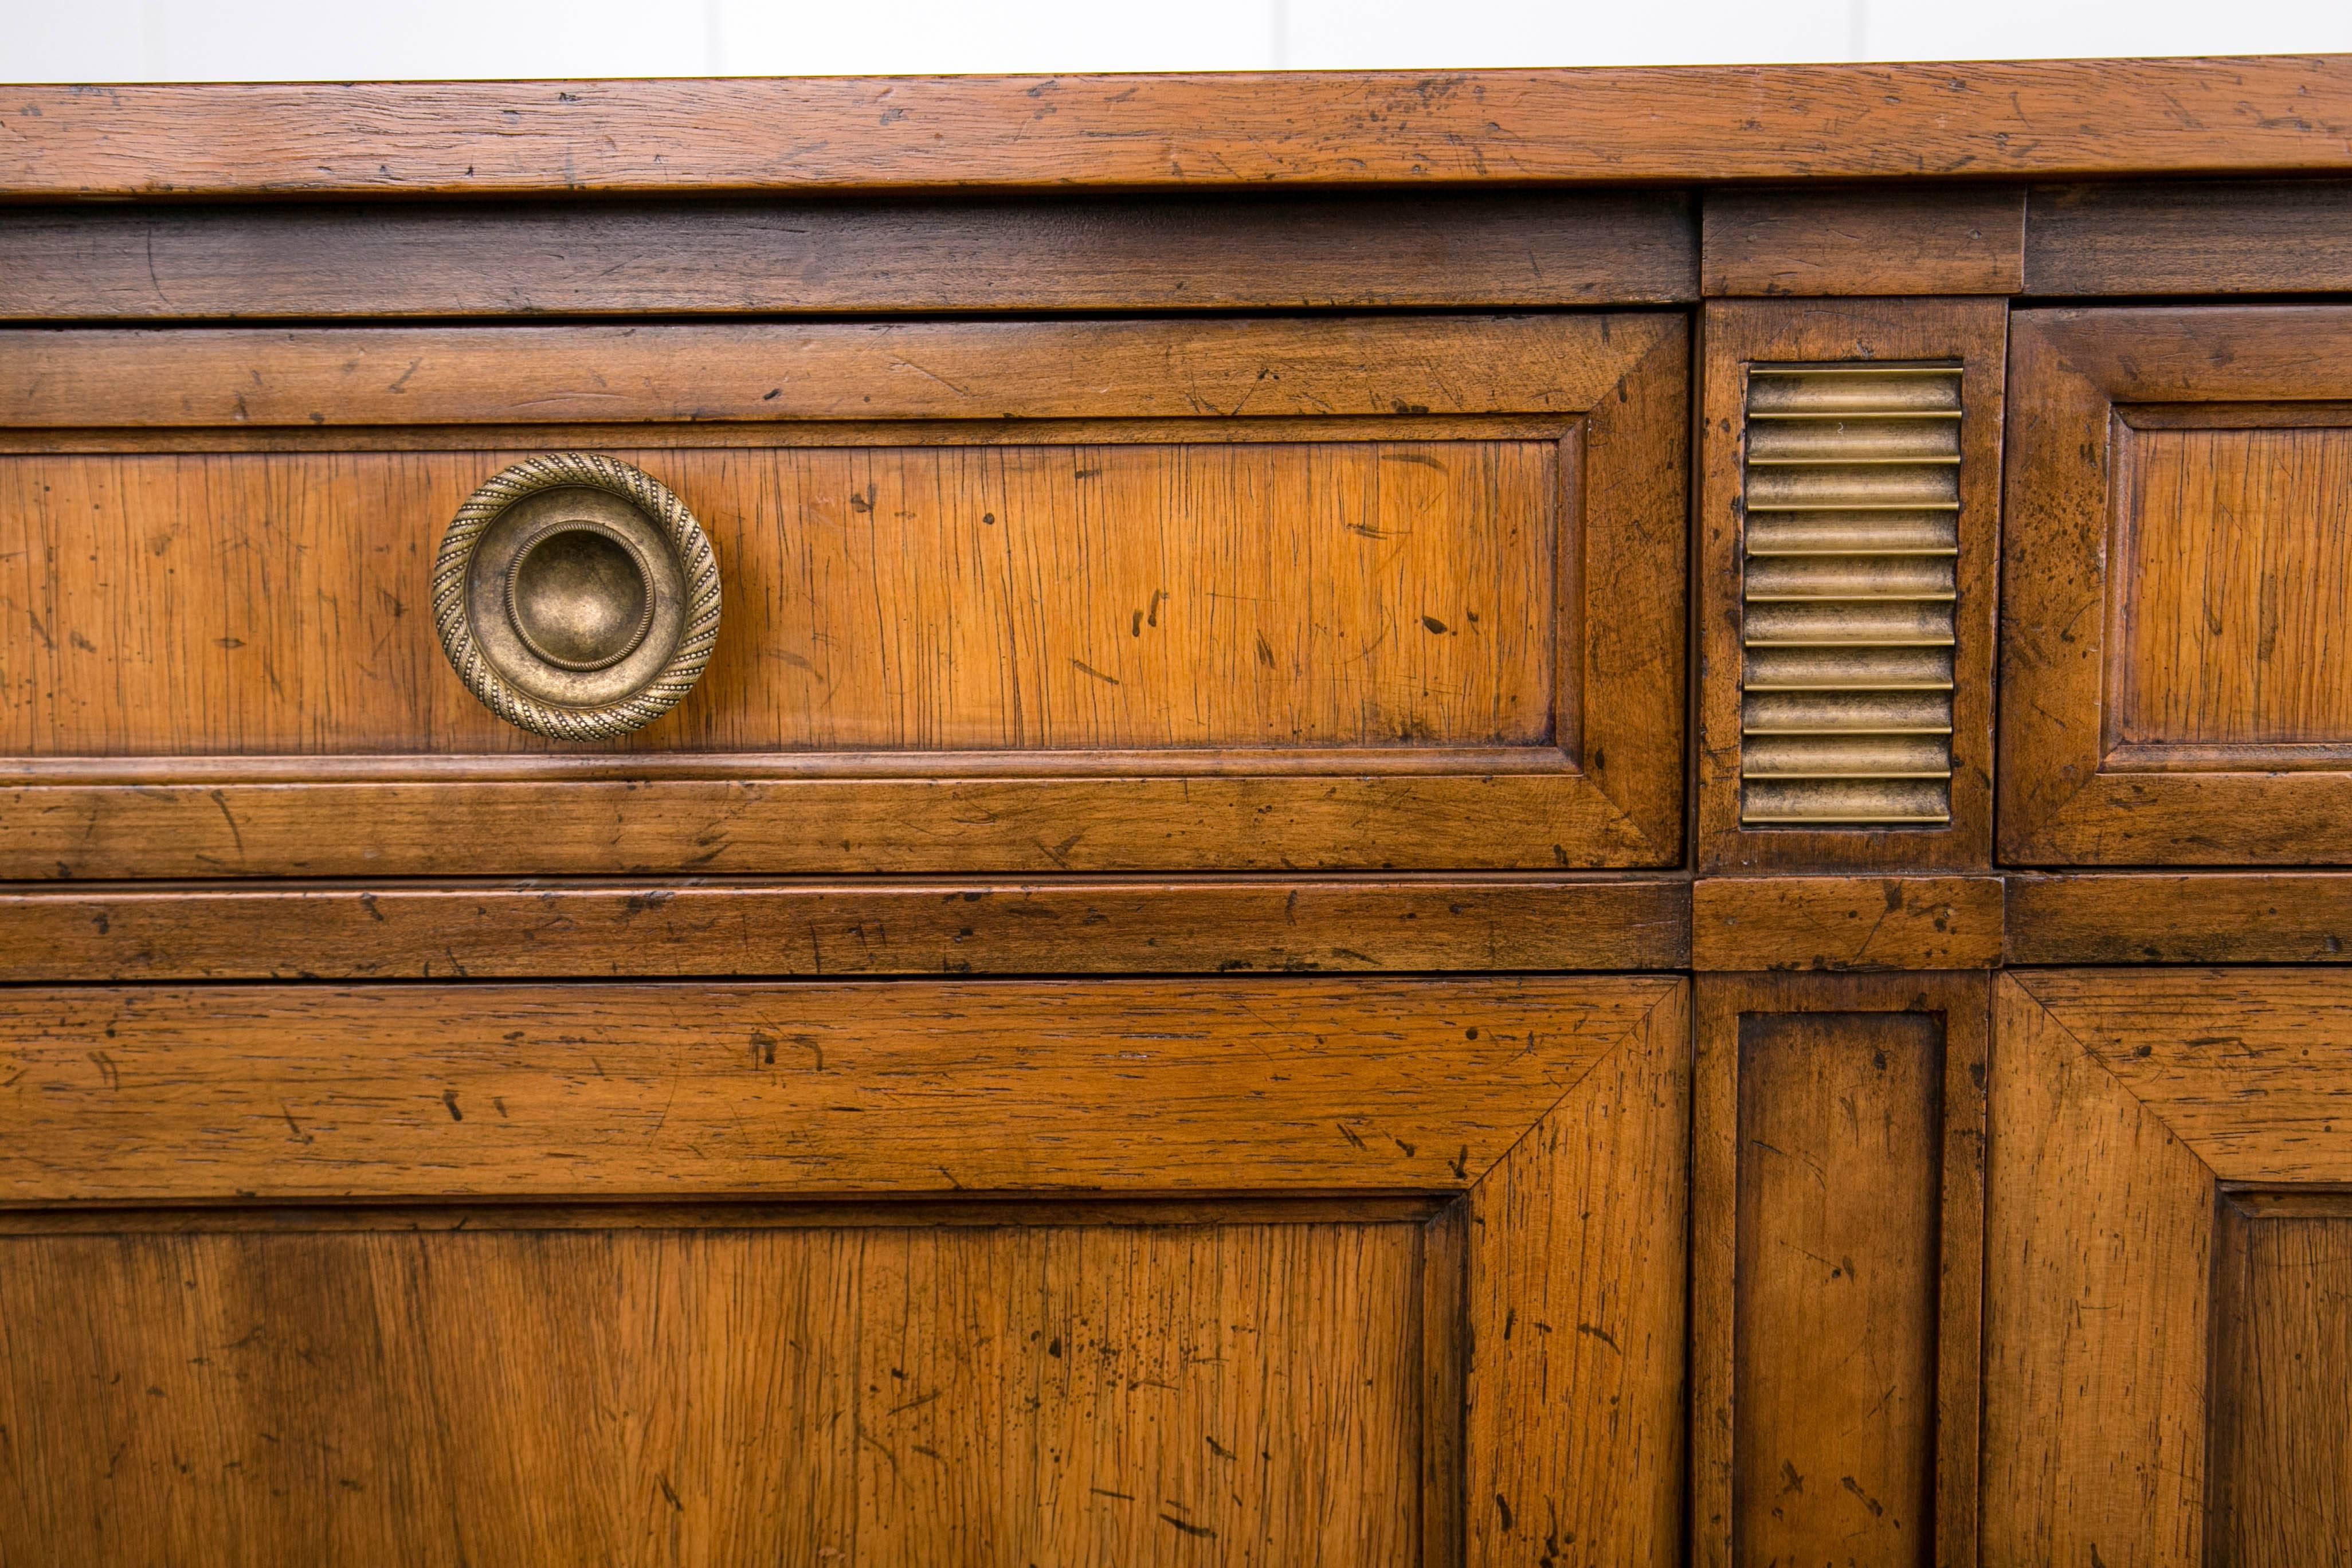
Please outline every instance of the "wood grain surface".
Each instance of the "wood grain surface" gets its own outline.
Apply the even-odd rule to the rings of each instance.
[[[2232,873],[2080,873],[2012,876],[2005,879],[2007,961],[2013,964],[2231,963],[2311,963],[2352,962],[2352,877],[2330,872],[2262,871]]]
[[[2345,242],[2352,231],[2352,182],[2304,178],[2291,181],[2149,181],[2103,184],[2035,185],[2028,195],[2024,293],[2044,296],[2291,294],[2352,290],[2352,256]]]
[[[1703,198],[1701,288],[1707,296],[1757,297],[2011,294],[2021,289],[2024,279],[2025,194],[2021,186],[1961,185],[1936,187],[1733,187],[1706,191]]]
[[[2020,972],[1999,981],[1987,1283],[1984,1542],[1988,1561],[2319,1563],[2340,1552],[2345,1521],[2334,1500],[2343,1472],[2346,1184],[2352,1173],[2352,977],[2323,969]]]
[[[1470,1186],[1677,986],[1671,979],[1433,981],[1371,980],[396,985],[21,988],[0,994],[0,1082],[15,1131],[0,1152],[0,1198],[12,1203],[428,1195],[930,1193],[961,1191],[1445,1190]]]
[[[0,321],[233,320],[626,314],[881,313],[1529,307],[1682,300],[1696,293],[1694,204],[1681,192],[1460,193],[1181,195],[1069,202],[1044,199],[591,202],[0,208]]]
[[[1419,1563],[1419,1226],[1396,1224],[1198,1226],[16,1237],[0,1245],[0,1416],[15,1452],[0,1508],[0,1550],[15,1561],[404,1563],[1076,1561]]]
[[[478,484],[537,450],[0,457],[0,502],[21,543],[0,564],[10,697],[0,715],[0,752],[21,757],[666,752],[969,752],[1548,744],[1554,733],[1563,565],[1579,545],[1558,504],[1575,457],[1554,441],[1301,441],[891,447],[641,448],[608,438],[601,449],[656,477],[695,510],[720,563],[725,614],[713,662],[679,710],[639,734],[586,746],[543,741],[500,721],[453,676],[430,612],[429,580],[441,530]]]
[[[327,327],[273,331],[239,327],[8,329],[0,331],[0,424],[14,428],[344,426],[442,425],[837,420],[1312,417],[1421,414],[1580,414],[1592,409],[1649,350],[1683,338],[1681,320],[1666,312],[1628,314],[1092,321]]]
[[[1704,972],[1781,971],[1947,970],[1998,967],[2002,956],[2002,879],[1994,877],[1707,878],[1696,879],[1692,890],[1692,964]]]
[[[2020,973],[2015,982],[2084,1050],[2216,1178],[2234,1182],[2298,1184],[2352,1182],[2352,974],[2327,969],[2251,968],[2104,972],[2066,970]]]
[[[1689,988],[1678,981],[1664,991],[1634,1028],[1483,1178],[1466,1200],[1470,1253],[1464,1331],[1466,1562],[1477,1568],[1555,1560],[1669,1568],[1682,1560],[1678,1515],[1685,1493],[1691,1067]]]
[[[464,877],[912,874],[992,877],[1097,872],[1415,871],[1668,866],[1677,858],[1677,839],[1654,840],[1585,775],[1483,771],[1451,776],[1380,776],[1339,763],[1329,774],[1118,776],[1120,758],[1095,776],[790,779],[601,781],[324,782],[120,783],[0,786],[0,874],[10,879],[266,877]]]
[[[1996,1052],[1987,1196],[1982,1544],[1987,1562],[2089,1562],[2095,1551],[2108,1563],[2197,1564],[2202,1558],[2209,1297],[2216,1188],[2211,1173],[2012,977],[1996,982]]]
[[[1689,960],[1689,893],[1675,881],[1504,878],[1136,880],[738,883],[672,879],[635,884],[124,886],[87,890],[0,890],[0,982],[303,979],[578,978],[1380,971],[1605,971],[1679,969]]]
[[[1894,975],[1703,975],[1698,978],[1694,1096],[1691,1562],[1713,1568],[1818,1560],[1962,1563],[1977,1561],[1980,1301],[1983,1266],[1989,976],[1944,973]]]
[[[2216,1235],[2210,1513],[2207,1531],[2213,1556],[2228,1563],[2280,1563],[2352,1557],[2352,1424],[2343,1420],[2345,1392],[2352,1382],[2352,1205],[2342,1193],[2306,1195],[2256,1193],[2224,1198],[2219,1205]]]
[[[862,190],[1654,182],[1843,177],[2059,177],[2146,174],[2340,172],[2352,118],[2352,68],[2336,57],[1446,72],[260,86],[11,87],[0,100],[12,133],[0,154],[0,196],[44,199],[109,194],[151,196],[568,194],[858,188]]]
[[[2109,568],[2118,586],[2111,631],[2117,679],[2110,730],[2117,744],[2145,752],[2139,765],[2161,766],[2169,756],[2225,767],[2293,766],[2303,759],[2352,762],[2352,645],[2343,610],[2352,600],[2352,428],[2207,428],[2136,429],[2125,445],[2118,533]]]
[[[2352,750],[2330,736],[2351,711],[2341,692],[2340,619],[2329,590],[2344,571],[2329,535],[2335,512],[2313,463],[2332,473],[2352,314],[2317,306],[2018,310],[2011,331],[2013,413],[2004,518],[2000,841],[2004,861],[2027,865],[2334,865],[2352,858]],[[2132,486],[2145,443],[2165,467],[2155,486]],[[2146,732],[2178,737],[2166,746],[2134,745],[2125,712]],[[2156,549],[2133,542],[2151,518]]]
[[[1943,1061],[1941,1021],[1924,1013],[1748,1015],[1740,1019],[1736,1243],[1739,1260],[1733,1322],[1733,1561],[1759,1564],[1809,1559],[1826,1542],[1874,1563],[1933,1562],[1937,1250]],[[1868,1171],[1867,1181],[1842,1181],[1838,1173]]]

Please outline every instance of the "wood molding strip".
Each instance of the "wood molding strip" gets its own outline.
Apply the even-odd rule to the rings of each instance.
[[[19,429],[366,426],[467,424],[1163,418],[1588,413],[1659,345],[1682,342],[1684,321],[1669,311],[1624,314],[1096,321],[322,327],[0,329],[0,424]]]
[[[0,889],[0,984],[299,979],[551,979],[1351,971],[1627,971],[1682,969],[1689,959],[1689,896],[1680,881],[1491,877],[1412,879],[740,883],[659,880],[602,885],[483,884],[119,886],[86,890]]]
[[[2253,871],[2248,872],[2013,874],[2006,879],[2005,962],[2016,965],[2096,965],[2168,963],[2352,963],[2352,872]]]
[[[2352,872],[2012,873],[2003,876],[1677,877],[1673,874],[1110,877],[793,881],[751,879],[173,882],[0,885],[0,983],[785,976],[1356,972],[1891,972],[2085,965],[2352,963]]]
[[[642,314],[892,313],[1538,308],[1675,302],[1696,297],[1697,243],[1692,197],[1674,191],[1521,194],[1474,191],[1296,195],[1274,205],[1256,195],[929,200],[709,201],[153,206],[0,207],[0,320],[87,321]]]
[[[2302,178],[2289,181],[2189,182],[2034,185],[2028,194],[2023,259],[2023,294],[2069,297],[2339,293],[2352,290],[2352,181]]]

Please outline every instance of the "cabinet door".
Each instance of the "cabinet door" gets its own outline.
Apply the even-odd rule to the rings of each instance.
[[[2352,974],[2285,970],[2040,972],[2000,980],[1990,1113],[1982,1534],[1985,1563],[2280,1565],[2340,1563],[2352,1556]]]
[[[2002,624],[2000,841],[2007,858],[2030,864],[2284,864],[2352,861],[2352,670],[2346,610],[2352,603],[2352,310],[2338,306],[2019,311],[2012,329]]]
[[[1547,316],[0,331],[0,599],[20,607],[0,628],[0,875],[11,878],[1082,872],[1674,866],[1682,850],[1687,329],[1678,314],[1596,311]],[[592,467],[635,497],[572,518]],[[475,549],[436,567],[436,547],[463,507]],[[666,572],[681,505],[707,537]]]
[[[1672,978],[1509,981],[966,983],[12,989],[0,1005],[0,1558],[11,1563],[1671,1563],[1680,1550],[1689,1095],[1686,984]]]

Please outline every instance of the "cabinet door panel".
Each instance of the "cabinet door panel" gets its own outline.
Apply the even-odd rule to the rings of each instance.
[[[2335,307],[2019,311],[2012,338],[2002,638],[2001,843],[2007,858],[2034,864],[2290,864],[2352,861],[2352,666],[2343,615],[2352,579],[2352,312]]]
[[[2287,1564],[2342,1560],[2352,1536],[2352,1456],[2343,1415],[2352,1397],[2352,978],[2322,971],[2040,972],[1999,982],[1989,1168],[1983,1542],[1987,1562],[2103,1561],[2110,1564]]]
[[[1063,983],[15,990],[0,1023],[0,1090],[16,1109],[0,1224],[0,1556],[41,1561],[276,1563],[1161,1561],[1505,1564],[1556,1543],[1612,1564],[1675,1562],[1683,1475],[1690,1036],[1683,981]]]

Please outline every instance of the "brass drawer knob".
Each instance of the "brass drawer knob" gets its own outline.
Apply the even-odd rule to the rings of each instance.
[[[575,741],[607,739],[645,727],[677,704],[695,686],[714,647],[721,609],[716,559],[700,525],[669,489],[630,464],[595,454],[561,453],[531,458],[494,476],[467,500],[443,537],[433,574],[432,597],[437,629],[451,664],[474,695],[502,720],[543,736]]]

